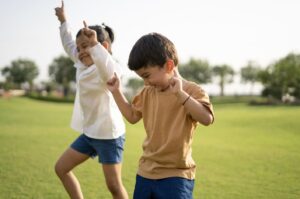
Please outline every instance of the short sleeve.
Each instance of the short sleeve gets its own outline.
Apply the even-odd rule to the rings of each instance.
[[[206,107],[204,108],[208,108],[207,109],[212,115],[214,120],[214,113],[212,103],[211,103],[208,95],[200,86],[195,84],[196,85],[193,85],[189,93],[190,93],[190,95],[204,106]]]
[[[143,113],[142,115],[143,109],[143,96],[145,92],[144,93],[144,89],[134,97],[132,101],[132,107],[135,114],[141,116],[142,118]]]

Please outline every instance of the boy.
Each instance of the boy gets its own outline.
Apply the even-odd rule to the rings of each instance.
[[[135,71],[144,80],[145,86],[141,92],[133,98],[132,104],[128,103],[126,99],[120,90],[120,82],[116,75],[107,82],[108,88],[112,93],[115,100],[124,117],[133,124],[143,118],[145,129],[147,134],[143,145],[143,154],[139,162],[139,166],[137,174],[134,195],[134,199],[145,199],[156,198],[163,199],[167,198],[178,199],[183,199],[192,198],[195,174],[195,163],[192,158],[191,153],[191,147],[193,134],[198,122],[206,126],[212,123],[214,119],[213,109],[208,96],[197,84],[185,80],[178,77],[176,67],[178,63],[178,56],[174,45],[169,39],[162,35],[157,33],[151,33],[140,38],[133,47],[130,53],[128,65],[130,69]]]

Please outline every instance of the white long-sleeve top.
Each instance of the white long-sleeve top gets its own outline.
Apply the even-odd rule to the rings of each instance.
[[[70,26],[65,22],[60,27],[60,33],[62,44],[66,52],[73,61],[76,68],[76,94],[71,124],[72,129],[85,134],[89,137],[97,139],[114,139],[124,134],[125,132],[125,126],[122,115],[119,110],[110,91],[107,89],[106,84],[107,80],[111,78],[115,72],[121,77],[121,67],[101,44],[98,44],[90,49],[90,53],[93,60],[94,64],[88,67],[83,65],[78,58],[78,54],[75,41],[72,36]]]

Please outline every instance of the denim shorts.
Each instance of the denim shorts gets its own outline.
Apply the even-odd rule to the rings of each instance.
[[[193,198],[194,180],[191,180],[179,177],[171,177],[157,180],[149,179],[137,175],[136,178],[136,182],[133,199],[191,199]]]
[[[123,135],[115,139],[94,139],[89,137],[84,134],[81,134],[71,145],[70,147],[75,150],[79,152],[87,155],[93,158],[97,156],[98,154],[98,161],[103,164],[114,164],[122,162],[122,157],[124,148],[123,148],[125,140],[125,135]]]

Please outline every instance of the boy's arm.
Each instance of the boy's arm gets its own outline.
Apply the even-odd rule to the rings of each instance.
[[[67,22],[64,10],[64,3],[62,0],[62,4],[61,7],[56,7],[55,9],[55,13],[59,20],[61,24],[60,29],[60,33],[61,41],[65,51],[72,60],[74,62],[78,61],[77,60],[77,56],[78,54],[76,44],[71,33],[71,30]]]
[[[141,119],[141,115],[136,114],[136,113],[132,107],[132,106],[127,100],[123,94],[120,89],[120,81],[118,77],[114,74],[113,78],[108,81],[107,84],[109,90],[111,91],[116,103],[118,106],[122,114],[126,119],[126,120],[132,124],[136,123],[137,122]]]
[[[195,120],[206,126],[210,125],[213,121],[213,116],[211,112],[209,111],[207,107],[195,99],[190,95],[184,91],[181,92],[177,94],[177,95],[182,103],[182,104],[192,117]]]
[[[182,79],[174,77],[170,80],[171,89],[174,94],[178,97],[182,105],[192,117],[193,119],[206,126],[211,124],[212,123],[214,119],[212,113],[204,104],[198,101],[182,89]]]

